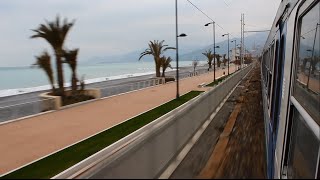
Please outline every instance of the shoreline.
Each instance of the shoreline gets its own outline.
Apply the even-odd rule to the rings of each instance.
[[[43,85],[31,87],[14,88],[10,89],[0,89],[0,103],[3,98],[5,98],[32,93],[46,91],[51,89],[51,85],[49,84],[45,84],[47,85]],[[154,70],[149,72],[132,73],[119,75],[111,76],[99,77],[90,79],[86,79],[85,82],[86,85],[92,85],[97,83],[101,83],[109,81],[122,80],[135,77],[141,77],[155,74]],[[67,88],[71,87],[71,84],[72,83],[68,82],[64,84],[64,87]],[[192,67],[190,66],[184,66],[179,68],[180,69],[187,69]],[[176,70],[174,69],[170,70],[165,71],[168,73]],[[57,82],[55,85],[57,86]]]

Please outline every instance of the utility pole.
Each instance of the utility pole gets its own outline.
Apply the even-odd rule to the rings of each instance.
[[[242,64],[244,63],[244,59],[246,54],[245,46],[245,42],[244,31],[245,22],[244,17],[244,13],[243,15],[242,21],[243,23],[243,29],[242,27],[243,32],[242,30],[243,36],[243,46],[244,50]]]
[[[240,69],[241,69],[244,62],[245,51],[244,38],[244,15],[245,14],[241,13],[241,36],[240,51]]]
[[[242,27],[243,27],[242,24],[242,12],[241,15],[241,21],[240,19],[241,23],[241,34],[240,47],[240,57],[239,61],[240,65],[240,69],[241,69],[242,55],[242,47],[243,37],[242,38],[243,34],[242,30],[243,32]]]
[[[179,71],[178,67],[179,69],[178,58],[179,58],[178,51],[178,4],[177,0],[175,2],[175,6],[176,10],[175,8],[176,24],[176,99],[179,99]]]

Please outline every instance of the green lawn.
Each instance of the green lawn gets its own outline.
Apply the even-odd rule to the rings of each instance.
[[[207,86],[211,87],[215,86],[220,83],[227,78],[233,74],[233,73],[228,74],[230,75],[226,75],[222,77],[218,78],[220,79],[215,79],[217,80],[213,82],[205,86]]]
[[[134,118],[131,119],[112,128],[102,132],[90,138],[52,155],[36,162],[25,167],[0,178],[0,179],[27,178],[37,178],[35,179],[43,178],[47,179],[52,177],[58,174],[68,168],[85,159],[108,146],[126,136],[158,118],[178,107],[195,97],[204,91],[192,91],[182,96],[181,96],[179,100],[173,100],[165,104],[155,108]]]

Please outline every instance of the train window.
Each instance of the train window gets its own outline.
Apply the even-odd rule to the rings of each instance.
[[[278,58],[279,57],[278,52],[279,44],[279,40],[276,41],[275,50],[275,56],[273,70],[273,82],[276,82],[277,73],[276,68],[277,66],[275,65],[279,63]],[[273,94],[271,98],[271,104],[273,104],[275,99],[276,98],[274,94],[276,90],[275,87],[276,87],[274,83],[273,85],[273,91],[272,89],[273,93],[272,91]],[[275,108],[271,107],[270,116],[271,117],[273,113],[274,109]]]
[[[272,63],[273,57],[272,58],[273,54],[273,44],[270,49],[269,47],[268,60],[269,58],[269,64],[268,62],[269,67],[268,70],[269,68],[268,74],[268,78],[269,80],[268,85],[268,89],[267,93],[268,97],[268,100],[270,100],[270,94],[272,82],[271,79],[272,81],[272,70],[271,72],[272,67]]]
[[[264,84],[266,89],[268,81],[267,76],[267,52],[265,52],[263,57],[264,59],[264,64],[263,71],[265,84]]]
[[[314,6],[300,19],[299,24],[300,31],[298,48],[299,47],[297,59],[294,89],[293,95],[306,110],[310,115],[320,126],[320,115],[319,111],[320,107],[320,4],[319,2]]]
[[[315,178],[317,168],[318,154],[320,142],[314,133],[308,127],[303,118],[298,111],[294,107],[293,123],[290,149],[288,163],[288,178],[305,178],[310,179]]]
[[[270,98],[271,84],[272,80],[271,82],[272,76],[271,71],[269,71],[268,74],[268,80],[269,78],[268,87],[268,101]]]
[[[271,59],[270,57],[271,61],[270,66],[270,70],[272,70],[274,62],[274,46],[275,46],[273,42],[271,49]],[[272,72],[271,71],[271,73],[272,73]]]

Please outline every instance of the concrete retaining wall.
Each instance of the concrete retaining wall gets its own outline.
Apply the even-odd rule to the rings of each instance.
[[[58,110],[62,108],[62,101],[60,96],[55,96],[49,95],[48,91],[47,93],[40,94],[39,97],[43,100],[51,99],[52,101],[50,102],[54,104],[50,105],[54,107],[53,109],[56,110]],[[101,94],[100,89],[87,89],[82,92],[86,95],[88,95],[92,96],[96,99],[100,99],[101,98]],[[67,90],[69,91],[65,91],[66,96],[71,95],[71,90]],[[42,107],[44,108],[47,106]],[[76,105],[75,103],[74,105]]]

